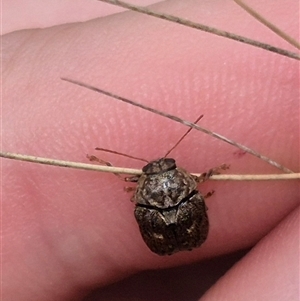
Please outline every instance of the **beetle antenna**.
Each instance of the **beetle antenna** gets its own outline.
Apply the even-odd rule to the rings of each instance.
[[[166,158],[180,143],[190,132],[193,128],[189,128],[186,132],[176,143],[165,155],[164,158]],[[196,124],[199,120],[203,118],[204,115],[200,115],[195,121],[194,124]]]
[[[105,152],[111,153],[122,156],[133,159],[141,161],[148,163],[150,162],[146,160],[145,159],[133,156],[119,152],[112,150],[107,149],[98,147],[96,147],[95,150],[97,150]]]

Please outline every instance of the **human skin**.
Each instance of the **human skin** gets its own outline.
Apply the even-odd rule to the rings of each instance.
[[[299,170],[299,62],[264,51],[130,12],[125,12],[88,22],[63,25],[40,30],[34,29],[15,32],[3,36],[2,117],[2,148],[6,151],[74,161],[87,162],[86,154],[94,154],[118,166],[141,167],[141,163],[126,158],[94,152],[94,147],[99,146],[149,159],[162,157],[186,129],[181,125],[60,80],[62,76],[77,79],[190,120],[204,113],[201,125],[255,149],[295,171]],[[130,196],[122,190],[125,184],[113,175],[66,169],[2,159],[2,300],[81,300],[85,294],[95,287],[102,287],[140,271],[186,265],[246,248],[255,247],[203,296],[202,300],[298,300],[299,292],[299,181],[261,182],[209,182],[199,187],[204,193],[213,188],[216,192],[207,202],[211,228],[208,238],[201,248],[167,257],[161,257],[151,253],[141,239],[133,214],[134,205],[129,201]],[[276,173],[276,169],[254,157],[239,153],[235,148],[193,130],[171,155],[175,157],[179,165],[193,172],[201,172],[225,162],[231,165],[230,173]],[[213,1],[200,3],[192,1],[168,1],[152,7],[287,48],[293,48],[246,15],[232,3]],[[272,4],[271,10],[261,1],[255,1],[254,5],[294,36],[298,34],[297,0]],[[114,293],[116,301],[122,293],[122,288]],[[161,292],[158,291],[156,300],[160,300]],[[60,18],[56,24],[65,23]],[[199,291],[202,282],[199,278]]]

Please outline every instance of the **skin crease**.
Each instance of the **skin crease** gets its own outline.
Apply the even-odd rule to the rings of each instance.
[[[190,120],[204,113],[201,125],[249,146],[274,159],[295,171],[299,170],[299,79],[298,62],[264,51],[130,12],[126,12],[87,22],[63,25],[42,30],[36,29],[14,32],[3,37],[2,150],[46,157],[86,162],[85,154],[95,154],[117,166],[142,167],[141,163],[125,158],[94,152],[94,147],[99,146],[150,159],[154,159],[164,155],[186,129],[181,125],[60,80],[61,76],[77,79]],[[125,184],[113,175],[65,169],[2,159],[2,243],[2,300],[81,300],[85,294],[95,287],[102,287],[140,271],[186,265],[231,252],[255,246],[252,251],[206,293],[203,300],[297,300],[299,293],[298,269],[299,261],[298,239],[299,235],[299,181],[266,182],[209,182],[200,186],[204,194],[213,188],[217,193],[206,201],[211,225],[208,239],[201,248],[169,257],[159,257],[148,250],[141,238],[133,214],[134,205],[128,201],[131,197],[122,190]],[[193,130],[171,155],[176,158],[178,164],[190,171],[201,172],[225,162],[232,165],[229,173],[276,173],[276,169],[257,159],[240,153],[235,148]],[[207,1],[199,4],[192,1],[170,1],[157,4],[153,8],[182,16],[289,49],[294,50],[230,2]],[[297,1],[274,3],[270,9],[264,2],[256,1],[252,5],[294,36],[298,35]],[[111,300],[120,300],[122,285]],[[157,291],[156,300],[160,300],[161,292]],[[199,278],[199,292],[203,282]],[[59,19],[56,24],[66,23]]]

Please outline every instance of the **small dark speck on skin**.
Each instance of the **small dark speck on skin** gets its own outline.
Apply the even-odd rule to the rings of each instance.
[[[246,153],[246,151],[238,150],[236,151],[235,152],[234,150],[233,155],[238,158],[242,158]]]

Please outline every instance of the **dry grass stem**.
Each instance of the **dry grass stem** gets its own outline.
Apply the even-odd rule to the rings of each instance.
[[[115,173],[122,174],[139,175],[143,172],[139,169],[136,169],[117,167],[88,164],[76,162],[60,160],[39,157],[14,153],[4,152],[0,152],[0,157],[16,160],[36,163],[55,166],[85,170],[101,172]],[[300,179],[300,173],[294,173],[290,174],[273,174],[251,175],[225,175],[227,174],[219,175],[215,175],[210,178],[212,180],[251,181],[276,180],[291,180]],[[200,174],[193,173],[193,175],[200,176]]]
[[[280,55],[286,56],[295,59],[300,60],[300,55],[296,53],[267,44],[262,42],[251,39],[225,31],[202,24],[184,19],[177,16],[172,15],[153,11],[147,8],[141,6],[137,6],[123,1],[113,0],[97,0],[99,1],[107,3],[121,7],[144,14],[182,25],[206,32],[243,43],[251,45],[269,51],[274,52]]]
[[[286,173],[287,174],[247,175],[218,175],[212,176],[211,180],[233,180],[237,181],[241,180],[245,181],[278,180],[300,179],[300,173],[293,173],[293,171],[269,158],[250,148],[227,138],[208,129],[201,127],[195,123],[190,122],[173,115],[154,109],[117,95],[76,80],[61,78],[64,80],[108,96],[170,119],[189,127],[205,133],[232,145],[246,152],[251,154]],[[123,1],[113,0],[96,0],[118,6],[144,14],[196,29],[244,43],[283,55],[295,59],[300,60],[300,55],[277,47],[218,29],[191,21],[172,15],[153,11],[147,8],[131,4]],[[5,152],[0,152],[0,157],[17,160],[42,164],[93,171],[135,175],[140,175],[143,171],[135,169],[107,166],[89,164],[38,157],[34,156]],[[255,18],[281,37],[294,46],[300,49],[300,44],[282,31],[240,0],[233,0]]]
[[[129,104],[143,109],[172,120],[180,123],[184,125],[197,130],[205,133],[213,137],[223,141],[240,149],[254,156],[283,171],[287,173],[293,173],[293,171],[287,168],[271,159],[248,147],[225,137],[208,129],[207,129],[196,124],[185,120],[173,115],[157,110],[147,106],[128,99],[117,95],[107,91],[97,88],[93,86],[76,80],[65,78],[61,78],[62,80],[70,82],[79,86],[81,86],[99,93],[101,93],[110,97]]]
[[[246,11],[253,17],[263,24],[279,36],[290,44],[298,49],[300,49],[300,45],[298,41],[297,41],[293,38],[284,32],[279,28],[265,18],[256,11],[247,5],[247,4],[240,0],[234,0],[236,4],[237,4],[243,8]]]

